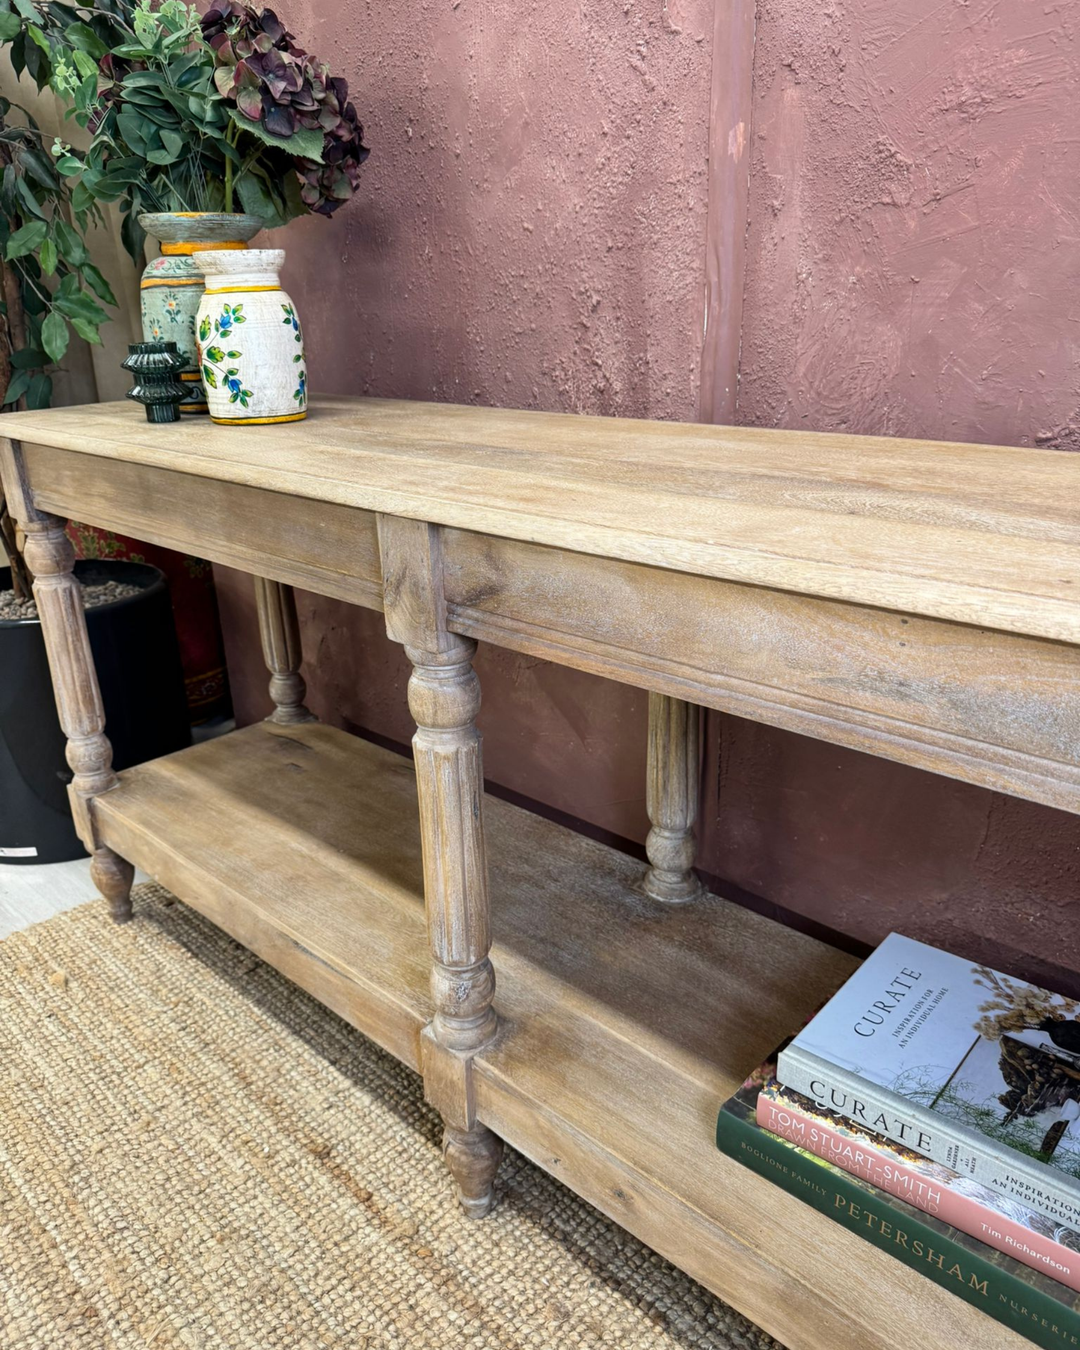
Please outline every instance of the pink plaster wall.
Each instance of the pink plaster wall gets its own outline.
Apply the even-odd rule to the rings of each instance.
[[[1080,449],[1080,27],[1074,6],[885,0],[758,0],[750,190],[738,418],[756,424]],[[709,856],[715,868],[749,889],[870,942],[893,927],[990,956],[1015,949],[1034,973],[1080,968],[1080,819],[748,724],[726,726],[725,765]]]
[[[301,301],[314,390],[693,420],[697,412],[703,310],[713,9],[709,0],[555,6],[508,0],[402,0],[394,6],[316,1],[281,10],[289,25],[314,51],[336,51],[335,64],[348,78],[372,148],[361,195],[333,218],[295,222],[287,232],[286,285]],[[491,648],[480,659],[487,773],[501,784],[628,837],[644,837],[645,694]],[[384,637],[380,618],[319,597],[301,600],[313,706],[328,720],[407,742],[412,732],[404,697],[405,659]],[[234,690],[241,719],[258,715],[264,695],[245,581],[219,571]]]
[[[714,23],[726,62],[743,49],[707,0],[638,0],[565,6],[407,0],[392,8],[319,2],[289,7],[289,24],[317,50],[337,48],[374,146],[362,195],[334,220],[291,225],[287,282],[302,300],[316,389],[693,420],[702,369],[717,366],[717,342],[742,355],[737,421],[1077,448],[1080,437],[1080,84],[1070,5],[760,0],[748,106],[749,220],[726,219],[727,239],[745,238],[745,256],[722,280],[742,290],[741,332],[701,334],[705,291],[718,241],[706,232],[711,147],[714,222],[729,206],[714,189],[731,182],[733,113],[719,78],[710,94]],[[701,858],[708,870],[798,915],[871,943],[895,927],[1070,984],[1060,968],[1080,970],[1080,823],[1074,818],[767,728],[710,715]],[[496,782],[630,840],[643,840],[645,699],[637,691],[488,648],[479,654],[487,773]],[[300,597],[313,708],[333,723],[407,741],[404,657],[384,639],[379,617],[316,597]],[[266,700],[246,579],[221,573],[230,667],[242,720],[260,715]]]
[[[556,5],[505,0],[400,0],[392,5],[296,0],[287,7],[289,25],[318,51],[331,51],[353,89],[373,151],[364,171],[364,191],[331,222],[308,220],[289,229],[289,284],[305,299],[313,380],[322,390],[673,418],[696,417],[703,293],[712,7],[708,0]]]

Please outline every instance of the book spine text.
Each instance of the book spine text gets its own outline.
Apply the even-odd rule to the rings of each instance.
[[[778,1102],[762,1094],[757,1103],[757,1122],[764,1129],[808,1151],[971,1236],[1080,1292],[1080,1254],[1036,1232],[967,1196],[950,1189],[947,1184],[937,1183],[891,1156],[876,1152],[870,1144],[847,1136],[789,1101]]]
[[[754,1122],[721,1110],[717,1130],[717,1144],[724,1153],[925,1276],[1046,1350],[1080,1348],[1080,1315],[936,1231],[914,1210],[906,1207],[902,1219],[887,1197],[878,1205],[871,1189],[845,1173],[829,1170],[787,1142],[760,1129]]]
[[[1002,1146],[953,1121],[795,1045],[789,1045],[779,1056],[777,1076],[784,1088],[809,1098],[825,1108],[994,1190],[1000,1194],[1069,1227],[1080,1230],[1080,1203],[1066,1190],[1076,1185],[1060,1174],[1013,1149]]]

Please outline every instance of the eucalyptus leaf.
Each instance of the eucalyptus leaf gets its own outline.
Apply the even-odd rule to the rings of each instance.
[[[145,153],[146,147],[143,119],[133,111],[126,109],[117,116],[117,128],[125,143],[129,148],[141,155]]]
[[[271,193],[267,184],[260,176],[252,172],[248,172],[238,179],[235,185],[236,192],[245,213],[260,217],[268,229],[276,228],[285,223],[285,218],[276,199]]]
[[[146,158],[149,163],[161,166],[172,164],[183,155],[187,147],[185,140],[179,133],[169,129],[162,129],[160,135],[162,149],[147,150]]]

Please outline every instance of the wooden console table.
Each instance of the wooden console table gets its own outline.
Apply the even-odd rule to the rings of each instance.
[[[374,400],[321,400],[305,423],[255,431],[194,422],[151,428],[130,404],[9,415],[0,466],[12,511],[25,529],[73,773],[72,806],[100,888],[124,919],[134,863],[416,1070],[446,1123],[446,1155],[467,1211],[484,1213],[504,1138],[796,1350],[1021,1346],[1019,1338],[715,1151],[715,1112],[741,1079],[854,968],[851,958],[712,896],[699,897],[691,868],[697,707],[718,708],[1072,811],[1080,811],[1080,458],[1062,453],[537,414]],[[61,518],[68,516],[254,572],[276,711],[269,722],[115,775]],[[650,689],[650,873],[627,857],[483,794],[473,653],[478,638]],[[414,665],[415,764],[312,720],[305,707],[292,585],[380,610]]]

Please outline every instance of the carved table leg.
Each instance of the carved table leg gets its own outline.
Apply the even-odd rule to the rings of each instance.
[[[644,890],[651,898],[669,903],[682,903],[699,898],[704,889],[693,871],[699,768],[700,708],[682,700],[651,692],[649,696],[647,807],[652,826],[645,845],[650,865],[644,880]]]
[[[299,671],[302,654],[294,594],[290,586],[256,576],[255,585],[260,632],[264,658],[271,675],[269,690],[276,709],[266,720],[283,725],[292,725],[316,720],[305,705],[306,685]]]
[[[134,873],[132,865],[97,840],[91,807],[93,798],[117,785],[118,780],[112,768],[112,747],[104,732],[104,712],[88,639],[80,587],[73,575],[74,552],[66,536],[64,521],[31,508],[19,521],[27,536],[25,558],[35,577],[33,589],[45,639],[59,719],[67,740],[67,759],[74,775],[69,791],[78,835],[92,856],[91,875],[99,891],[108,900],[114,921],[125,922],[132,917],[130,894]]]
[[[409,705],[418,727],[413,741],[421,823],[426,910],[433,963],[431,982],[435,1016],[422,1036],[422,1066],[427,1100],[439,1109],[445,1125],[444,1153],[466,1215],[481,1218],[491,1207],[493,1182],[502,1153],[502,1142],[476,1118],[471,1058],[495,1036],[498,1022],[492,1004],[496,978],[488,956],[490,939],[484,830],[481,740],[474,722],[480,705],[479,682],[471,664],[477,644],[445,629],[438,531],[420,522],[383,517],[380,521],[387,631],[392,638],[404,642],[414,669],[409,686]]]

